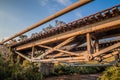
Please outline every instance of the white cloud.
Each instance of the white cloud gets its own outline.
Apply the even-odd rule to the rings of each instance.
[[[79,12],[75,13],[75,15],[79,18],[83,18],[82,14]]]
[[[42,7],[47,8],[47,10],[49,14],[52,14],[59,10],[59,6],[56,4],[54,2],[56,2],[57,0],[38,0],[39,1],[39,3]],[[55,1],[53,2],[53,1]],[[52,2],[53,2],[53,3]]]
[[[68,6],[68,5],[72,4],[71,0],[38,0],[38,2],[39,2],[41,6],[45,6],[52,2],[53,1],[55,1],[60,4],[64,6]]]
[[[49,2],[49,0],[38,0],[41,6],[46,6]]]
[[[69,0],[56,0],[57,2],[64,6],[68,6],[69,5],[73,3]]]

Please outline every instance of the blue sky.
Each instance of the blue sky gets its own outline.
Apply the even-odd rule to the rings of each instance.
[[[80,0],[0,0],[0,39],[1,41],[4,37],[5,38],[9,37],[22,30],[23,30],[29,26],[47,17],[64,8]],[[82,18],[89,15],[113,6],[119,4],[120,4],[120,0],[94,0],[94,1],[77,9],[70,12],[64,15],[49,22],[25,34],[30,35],[32,33],[41,31],[43,27],[47,27],[48,24],[50,24],[54,25],[54,21],[57,20],[61,20],[67,23],[73,21],[77,19]]]

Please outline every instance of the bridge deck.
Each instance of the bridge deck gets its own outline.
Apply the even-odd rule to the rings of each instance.
[[[99,12],[86,17],[82,19],[77,20],[64,25],[62,25],[51,30],[49,30],[45,32],[35,36],[19,42],[11,45],[11,47],[16,47],[17,50],[20,50],[28,48],[33,46],[41,44],[49,44],[53,42],[56,43],[54,42],[59,42],[61,40],[68,38],[72,36],[78,36],[76,35],[83,36],[85,35],[83,34],[90,33],[95,33],[102,32],[100,33],[105,34],[107,33],[103,31],[110,30],[115,28],[119,28],[120,9],[119,11],[120,4],[118,5],[117,5],[113,7]],[[100,37],[96,35],[100,35],[98,34],[93,34],[95,35],[99,38]]]
[[[70,37],[78,35],[81,36],[85,36],[83,35],[90,32],[93,33],[102,32],[117,28],[120,28],[120,16],[116,16],[118,17],[114,17],[110,19],[106,20],[96,23],[92,24],[79,28],[66,32],[53,36],[46,38],[36,41],[30,42],[32,43],[27,43],[23,45],[16,47],[16,50],[20,50],[32,47],[33,46],[39,45],[42,44],[48,44],[52,42],[56,42]],[[104,34],[106,34],[105,32]]]

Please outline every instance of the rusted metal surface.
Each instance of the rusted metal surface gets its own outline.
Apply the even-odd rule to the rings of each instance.
[[[83,4],[88,4],[86,3],[93,1],[91,0],[80,0],[80,1],[73,4],[74,5],[69,6],[66,8],[48,17],[44,19],[39,22],[36,23],[22,31],[18,33],[7,39],[0,43],[1,44],[2,44],[10,40],[12,40],[12,39],[17,37],[35,28],[45,23],[58,17],[73,10],[79,7],[85,5]]]

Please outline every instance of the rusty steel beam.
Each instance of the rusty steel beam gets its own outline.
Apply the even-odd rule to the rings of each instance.
[[[73,10],[88,3],[94,0],[81,0],[71,5],[66,8],[65,8],[62,10],[44,19],[36,23],[31,26],[30,26],[24,30],[23,30],[20,32],[16,34],[5,40],[0,43],[1,44],[3,44],[8,41],[13,39],[14,38],[15,38],[33,29],[36,28],[41,25],[47,23],[47,22],[56,18],[60,16]]]

